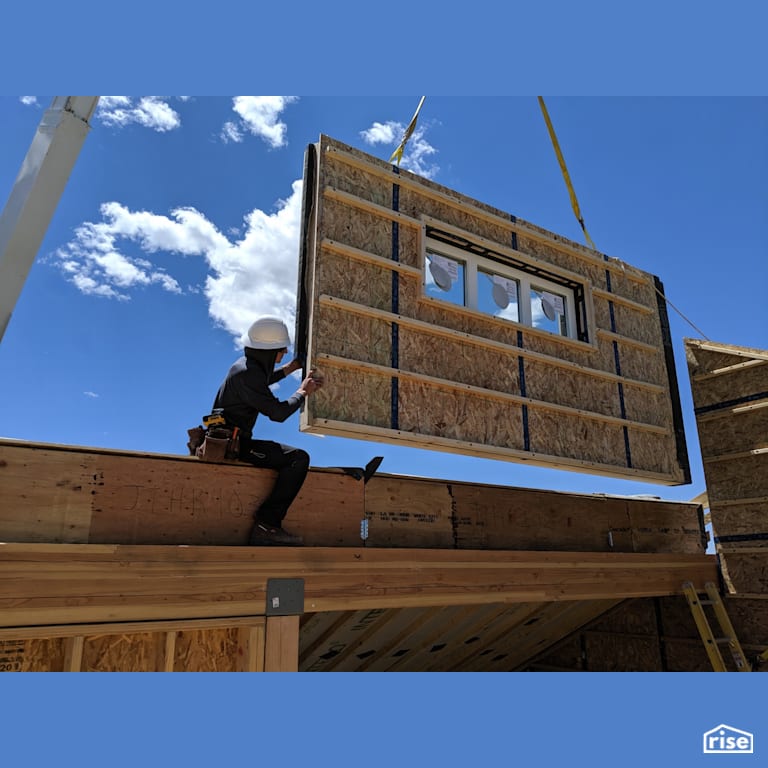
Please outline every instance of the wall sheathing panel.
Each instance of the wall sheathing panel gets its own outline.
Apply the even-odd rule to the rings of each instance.
[[[308,362],[324,370],[327,385],[306,405],[300,421],[303,430],[390,442],[666,484],[690,481],[677,389],[671,378],[668,327],[660,309],[656,277],[641,271],[323,136],[308,151],[306,188],[314,190],[313,215],[305,219],[301,270],[310,302],[300,309],[298,325],[308,330]],[[428,226],[483,247],[502,263],[521,263],[579,285],[583,290],[584,339],[567,338],[427,296],[424,290],[424,247]]]
[[[716,548],[721,560],[725,582],[731,592],[743,595],[768,595],[768,351],[704,341],[685,339],[686,352]]]

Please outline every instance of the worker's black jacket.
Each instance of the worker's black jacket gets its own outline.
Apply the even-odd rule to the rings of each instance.
[[[246,347],[244,356],[235,362],[230,369],[216,396],[213,407],[223,409],[224,417],[229,425],[240,427],[243,438],[250,438],[258,415],[262,413],[273,421],[282,422],[298,410],[304,399],[302,394],[296,393],[287,400],[281,402],[268,387],[286,377],[282,370],[274,370],[277,350],[258,350]]]

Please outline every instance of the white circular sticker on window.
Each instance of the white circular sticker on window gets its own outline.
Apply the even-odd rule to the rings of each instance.
[[[446,257],[435,254],[430,254],[430,259],[429,270],[436,284],[442,291],[449,291],[453,284],[458,278],[458,263],[455,261]]]
[[[502,277],[494,274],[491,278],[493,284],[492,289],[492,298],[499,308],[504,309],[512,302],[517,302],[517,285],[516,281]]]
[[[560,296],[546,292],[542,292],[541,299],[542,310],[547,318],[551,321],[555,320],[556,316],[564,314],[564,305],[563,298]]]

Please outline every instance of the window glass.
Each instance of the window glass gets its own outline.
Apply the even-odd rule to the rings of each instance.
[[[425,282],[425,291],[428,296],[433,296],[465,307],[466,302],[465,281],[465,264],[458,260],[427,250]]]
[[[527,263],[522,254],[505,255],[492,250],[484,242],[476,242],[458,232],[446,233],[427,226],[425,239],[424,294],[477,312],[534,328],[560,336],[588,341],[587,329],[579,326],[579,318],[583,320],[585,311],[584,287],[571,278],[543,268],[541,263]]]
[[[478,269],[478,304],[477,309],[482,312],[517,322],[520,320],[518,303],[519,289],[519,284],[517,280],[488,271]]]
[[[566,308],[566,297],[533,285],[530,292],[530,301],[532,326],[554,333],[566,336],[568,335]]]

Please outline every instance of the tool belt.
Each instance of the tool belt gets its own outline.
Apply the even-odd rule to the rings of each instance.
[[[200,425],[187,430],[189,438],[187,445],[190,455],[199,457],[200,461],[221,463],[225,461],[238,459],[240,454],[239,428],[226,425],[218,413],[203,417],[203,423],[209,426]]]

